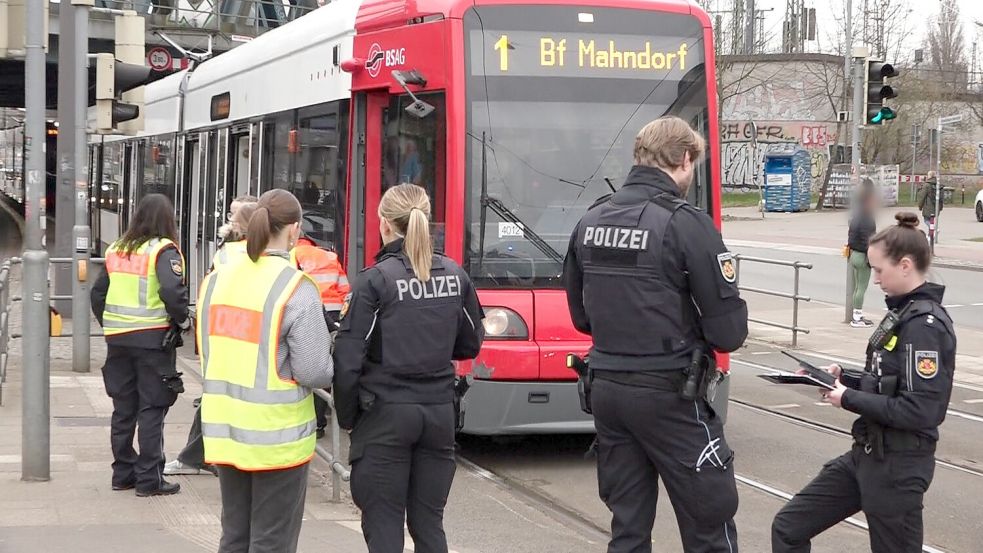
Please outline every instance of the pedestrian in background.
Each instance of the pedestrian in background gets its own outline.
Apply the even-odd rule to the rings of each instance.
[[[443,513],[455,472],[455,369],[452,361],[476,358],[483,339],[483,313],[468,274],[451,259],[433,252],[429,227],[430,201],[423,187],[405,183],[386,190],[378,209],[383,247],[377,255],[375,265],[360,272],[343,310],[335,351],[336,375],[334,387],[338,423],[351,431],[351,489],[354,502],[362,511],[362,528],[370,553],[401,553],[404,549],[404,521],[420,553],[446,553],[448,548],[443,526]]]
[[[850,325],[856,328],[869,328],[874,324],[863,316],[863,304],[865,295],[869,282],[871,270],[867,255],[869,237],[874,235],[876,231],[875,215],[878,204],[878,199],[876,189],[870,179],[864,179],[857,195],[853,213],[849,223],[848,238],[849,257],[848,261],[852,272],[854,288],[852,294],[853,313]]]
[[[931,236],[936,227],[936,218],[943,208],[942,201],[937,201],[938,183],[938,179],[935,171],[928,171],[926,180],[918,191],[917,198],[918,206],[921,212],[928,236]],[[938,212],[935,210],[938,206]],[[936,234],[936,241],[938,237]]]
[[[316,284],[289,262],[289,252],[300,233],[301,205],[287,190],[274,189],[261,196],[247,226],[247,259],[209,273],[202,282],[198,307],[198,333],[204,378],[201,412],[206,462],[218,466],[222,503],[222,534],[219,553],[291,553],[296,551],[304,511],[309,463],[314,454],[316,423],[311,389],[330,386],[333,374],[329,336]]]
[[[350,290],[350,285],[337,253],[319,248],[311,238],[302,235],[290,253],[291,262],[314,280],[319,288],[325,320],[330,331],[336,331],[339,325],[340,312],[345,298]],[[317,439],[324,437],[327,423],[327,402],[319,396],[315,395],[314,400],[317,424]]]
[[[220,243],[218,251],[214,255],[210,271],[229,265],[234,261],[247,258],[245,240],[248,221],[256,207],[257,198],[253,196],[241,196],[233,200],[230,207],[229,220],[219,229]],[[200,397],[194,401],[195,413],[186,445],[176,458],[164,465],[164,475],[196,475],[205,473],[217,476],[217,469],[204,461],[204,447],[201,426]]]
[[[873,553],[921,553],[923,541],[923,498],[934,476],[938,428],[945,418],[953,384],[956,339],[951,319],[942,304],[945,287],[925,281],[932,257],[915,213],[897,213],[898,224],[881,231],[871,239],[868,253],[876,282],[887,295],[886,302],[889,312],[869,341],[864,371],[845,370],[835,364],[826,369],[837,378],[835,390],[822,392],[826,402],[859,415],[852,428],[854,446],[849,452],[825,464],[818,475],[778,512],[772,526],[772,553],[809,553],[812,538],[862,509],[869,527],[870,548]]]
[[[705,147],[705,139],[679,117],[664,117],[648,123],[635,137],[633,167],[619,191],[595,202],[572,231],[562,274],[574,327],[593,338],[588,362],[592,379],[591,403],[597,432],[597,471],[599,495],[613,514],[608,553],[649,553],[652,549],[652,535],[661,478],[675,512],[684,552],[737,553],[735,516],[738,505],[733,453],[725,440],[723,423],[707,399],[713,395],[707,382],[716,378],[714,350],[729,352],[739,348],[747,336],[747,308],[739,293],[734,260],[709,215],[685,202]]]
[[[184,260],[175,242],[177,238],[174,209],[169,199],[162,194],[150,194],[141,199],[127,232],[109,247],[106,254],[106,269],[94,284],[91,293],[92,310],[104,330],[107,347],[107,359],[102,371],[107,393],[113,400],[114,407],[111,424],[111,442],[114,456],[112,486],[115,491],[135,488],[138,497],[179,493],[181,485],[164,481],[163,424],[168,411],[184,388],[176,367],[176,349],[164,346],[165,336],[172,324],[187,332],[191,325],[188,310],[189,300],[184,271]],[[133,438],[138,425],[139,454],[133,449]]]

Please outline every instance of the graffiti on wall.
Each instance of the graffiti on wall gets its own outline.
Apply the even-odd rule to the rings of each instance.
[[[798,144],[810,150],[811,158],[811,175],[814,186],[818,186],[829,163],[828,145],[835,143],[835,128],[813,122],[796,123],[792,122],[724,122],[721,127],[721,156],[723,168],[723,187],[746,187],[758,184],[762,170],[764,156],[770,144]]]

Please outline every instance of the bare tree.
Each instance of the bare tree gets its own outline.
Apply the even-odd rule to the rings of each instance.
[[[929,55],[929,62],[937,80],[952,88],[965,90],[967,83],[967,70],[968,66],[965,48],[965,39],[957,0],[941,0],[939,6],[939,14],[930,20],[925,45]]]

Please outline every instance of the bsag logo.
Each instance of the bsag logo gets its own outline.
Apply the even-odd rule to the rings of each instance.
[[[383,50],[377,43],[373,43],[368,52],[368,58],[365,64],[368,74],[373,78],[377,77],[382,67],[392,67],[405,64],[406,59],[405,48],[398,48]]]

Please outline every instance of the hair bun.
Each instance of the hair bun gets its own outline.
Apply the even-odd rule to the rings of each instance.
[[[896,213],[895,217],[898,226],[914,229],[917,229],[919,225],[918,215],[913,212],[908,211],[904,212],[900,212]]]

